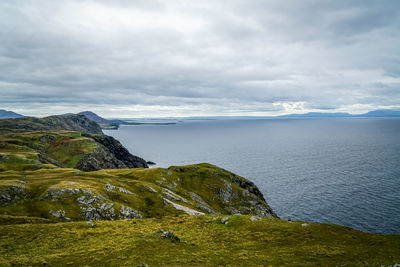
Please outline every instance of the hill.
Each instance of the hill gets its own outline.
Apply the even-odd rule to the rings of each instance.
[[[120,124],[124,123],[123,122],[118,120],[109,120],[105,119],[90,111],[84,111],[77,114],[82,115],[83,115],[87,117],[90,120],[95,122],[100,125],[101,128],[104,129],[118,129]]]
[[[3,110],[5,109],[0,109],[0,119],[16,118],[25,117],[22,115],[11,111]]]
[[[239,213],[267,217],[277,217],[267,204],[263,196],[254,184],[244,178],[209,164],[193,165],[167,168],[111,170],[102,170],[95,172],[81,172],[77,170],[64,168],[42,169],[31,171],[8,171],[0,172],[0,214],[7,214],[11,220],[14,216],[25,216],[52,221],[88,220],[86,221],[125,219],[185,214],[234,214]]]
[[[147,168],[147,164],[145,160],[139,157],[133,155],[115,139],[109,136],[103,135],[100,126],[83,115],[69,115],[67,116],[52,116],[44,118],[37,118],[27,117],[21,118],[0,120],[0,153],[7,158],[0,159],[0,170],[30,170],[42,168],[62,167],[75,168],[84,171],[92,171],[102,169],[111,169],[134,168],[140,167]]]
[[[57,116],[51,116],[43,118],[27,117],[11,119],[6,119],[0,120],[0,129],[20,130],[25,131],[55,131],[59,130],[78,131],[83,133],[92,134],[101,134],[103,133],[100,126],[96,123],[88,119],[83,115],[59,115]]]

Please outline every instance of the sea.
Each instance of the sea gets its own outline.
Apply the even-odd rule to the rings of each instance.
[[[363,231],[377,233],[400,233],[400,118],[316,118],[276,119],[193,119],[181,120],[171,125],[123,125],[117,130],[109,130],[104,132],[116,138],[133,154],[156,163],[155,167],[165,167],[206,162],[216,165],[249,179],[257,185],[268,203],[280,218],[311,222],[339,224]]]

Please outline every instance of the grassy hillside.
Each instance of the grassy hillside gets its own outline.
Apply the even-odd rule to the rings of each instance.
[[[92,153],[94,148],[100,147],[93,139],[81,136],[80,132],[66,131],[51,132],[47,131],[35,131],[33,132],[0,130],[0,171],[9,170],[33,170],[43,168],[54,168],[60,165],[73,168],[85,155]]]
[[[337,225],[290,222],[278,219],[264,219],[252,221],[251,217],[242,215],[230,216],[224,220],[225,216],[209,215],[205,216],[185,216],[113,221],[104,221],[96,222],[92,225],[82,222],[47,224],[34,224],[4,225],[0,227],[0,266],[18,265],[81,266],[136,266],[143,263],[153,266],[217,266],[348,266],[376,266],[393,264],[400,261],[400,236],[368,234]]]
[[[48,219],[54,221],[117,219],[149,217],[158,217],[167,215],[190,214],[233,214],[237,213],[270,217],[275,216],[256,187],[250,182],[245,179],[210,164],[199,164],[178,167],[145,169],[104,170],[93,172],[82,172],[75,169],[56,168],[52,169],[41,169],[33,171],[6,171],[0,172],[0,214],[11,216],[25,216]]]
[[[147,167],[146,161],[139,157],[130,154],[118,141],[111,137],[100,134],[84,134],[74,131],[38,131],[8,130],[0,129],[0,171],[5,170],[32,170],[44,168],[51,168],[60,167],[75,168],[86,171],[90,171],[102,169],[115,169],[141,167]]]

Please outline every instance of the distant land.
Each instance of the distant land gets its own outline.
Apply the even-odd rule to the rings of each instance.
[[[311,112],[303,114],[291,114],[279,116],[277,117],[282,118],[307,118],[328,117],[400,117],[400,111],[392,110],[377,110],[373,111],[370,111],[366,113],[357,115],[348,113],[331,113]]]
[[[400,110],[376,110],[361,114],[352,114],[343,112],[341,113],[317,112],[311,112],[300,114],[289,114],[277,116],[201,116],[183,117],[147,118],[118,118],[106,119],[98,115],[91,111],[84,111],[76,114],[84,115],[89,119],[99,124],[102,129],[118,129],[120,125],[166,125],[175,124],[181,120],[204,120],[227,119],[251,119],[274,118],[333,118],[356,117],[400,117]],[[19,118],[24,116],[15,112],[2,109],[0,109],[0,119]],[[72,115],[75,113],[66,113],[62,116]]]
[[[177,124],[174,122],[133,122],[122,119],[106,119],[102,117],[91,111],[83,111],[76,114],[86,116],[89,120],[93,121],[100,125],[101,128],[107,130],[114,130],[118,129],[120,125],[144,125],[142,124],[151,125],[162,125]],[[65,113],[67,114],[62,114],[62,116],[75,115],[72,113]]]
[[[3,109],[0,109],[0,119],[17,118],[24,117],[23,115],[16,113],[12,111],[8,111]]]

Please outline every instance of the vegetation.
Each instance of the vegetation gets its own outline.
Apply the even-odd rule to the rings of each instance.
[[[22,224],[4,225],[0,227],[0,266],[20,265],[81,266],[85,265],[96,266],[134,266],[143,263],[153,266],[180,265],[189,266],[207,265],[234,266],[369,266],[384,264],[388,265],[400,261],[400,237],[392,235],[379,235],[363,233],[346,227],[328,224],[309,224],[305,225],[301,222],[290,222],[278,219],[264,219],[257,221],[251,221],[249,216],[238,215],[229,217],[227,224],[221,223],[222,216],[185,216],[113,221],[101,221],[90,224],[83,222],[77,222],[50,224]],[[171,230],[180,241],[172,236],[161,236],[159,230]]]
[[[376,266],[393,264],[400,261],[400,235],[382,235],[366,233],[336,225],[285,221],[277,218],[255,185],[244,178],[210,164],[200,164],[147,169],[114,169],[85,172],[73,168],[81,160],[100,146],[90,135],[82,136],[80,132],[70,131],[46,131],[0,130],[0,266],[42,265],[59,266],[121,266],[135,266],[142,263],[152,266],[178,265],[191,266],[205,265],[236,266],[280,266],[284,265],[307,266]],[[199,214],[192,217],[186,214]]]
[[[0,170],[33,170],[43,168],[54,168],[60,165],[73,168],[84,156],[93,152],[93,149],[100,146],[93,139],[81,136],[80,132],[66,131],[48,132],[50,131],[16,131],[0,130]],[[48,164],[42,164],[46,161]]]

